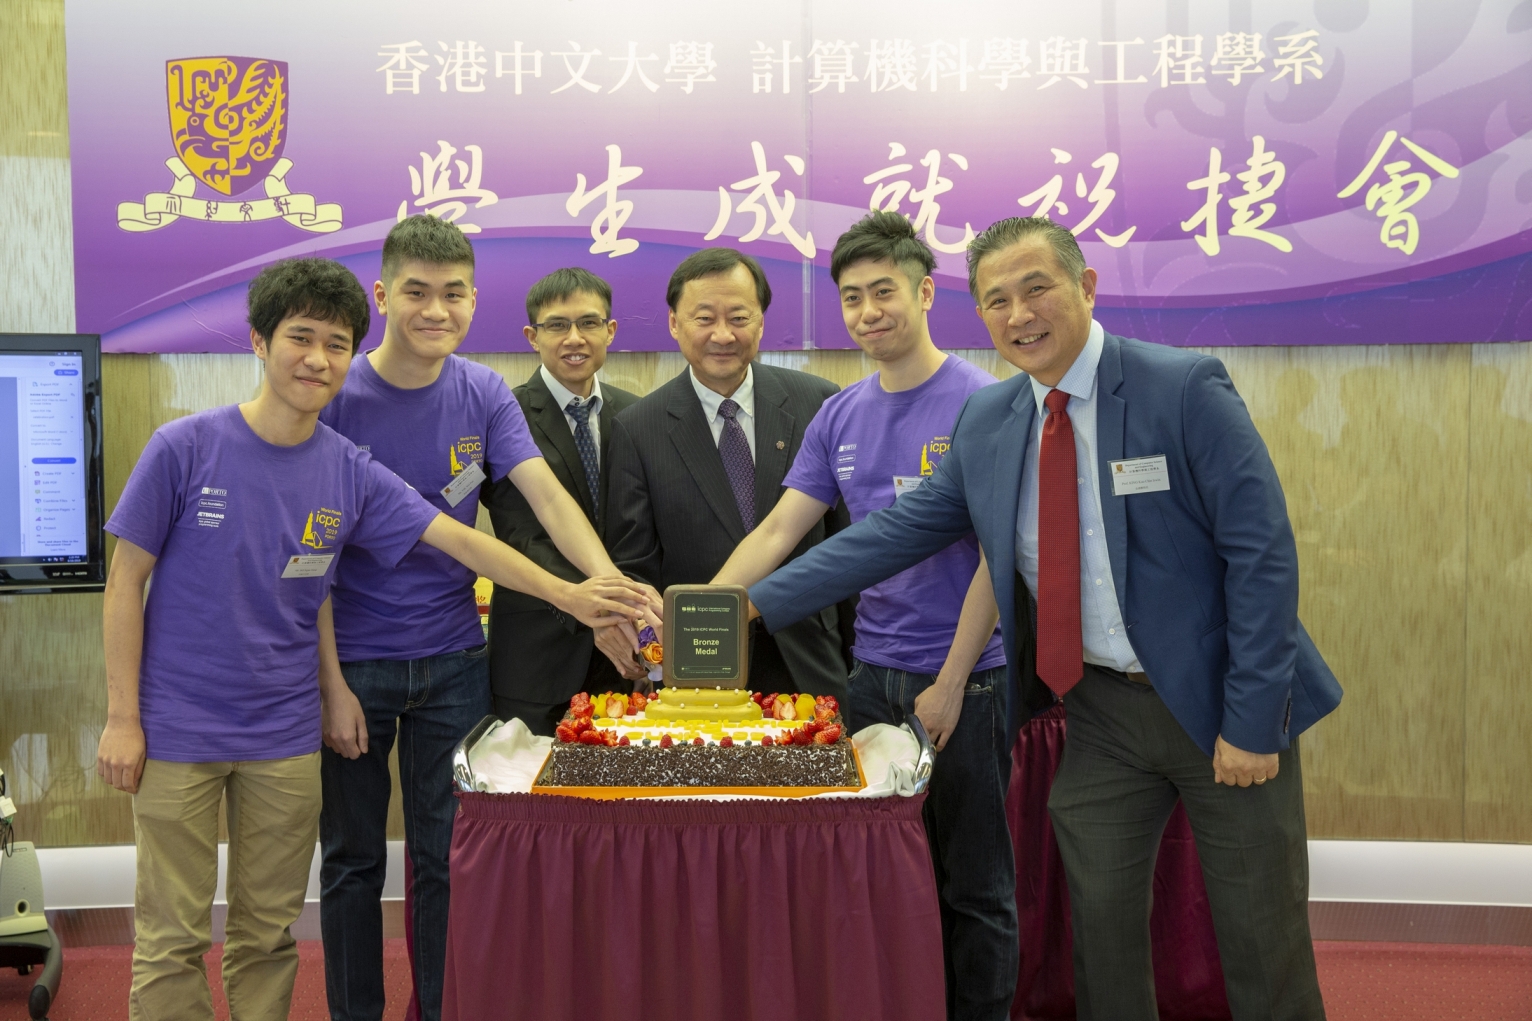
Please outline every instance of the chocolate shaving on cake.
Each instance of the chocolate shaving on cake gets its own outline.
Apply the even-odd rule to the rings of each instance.
[[[653,745],[613,747],[555,743],[551,760],[538,782],[541,786],[602,787],[856,787],[860,783],[848,740],[837,744],[787,747],[753,745],[724,748],[714,744],[703,745],[679,744],[667,749]]]

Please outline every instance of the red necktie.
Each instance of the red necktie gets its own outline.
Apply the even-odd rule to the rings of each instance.
[[[1039,456],[1037,675],[1060,698],[1081,679],[1083,672],[1081,616],[1079,529],[1079,487],[1073,427],[1066,411],[1069,394],[1054,388],[1044,400],[1049,412],[1044,422]]]

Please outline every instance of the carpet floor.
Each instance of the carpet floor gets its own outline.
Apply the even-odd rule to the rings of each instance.
[[[1532,1020],[1532,947],[1473,946],[1395,943],[1318,942],[1315,948],[1329,1021],[1523,1021]],[[127,1018],[131,947],[101,946],[66,950],[64,976],[58,1000],[50,1015],[53,1021],[114,1021]],[[327,1017],[321,946],[318,941],[303,941],[290,1021],[323,1021]],[[401,1019],[409,996],[410,982],[403,939],[390,939],[385,945],[386,1018]],[[0,1021],[26,1021],[25,1002],[33,979],[8,970],[0,976]],[[218,985],[220,946],[207,956],[219,1021],[230,1017]]]
[[[128,1017],[128,996],[131,984],[131,946],[97,946],[65,949],[65,960],[59,995],[49,1014],[51,1021],[122,1021]],[[289,1021],[328,1021],[324,976],[322,944],[317,940],[301,940],[298,944],[300,961]],[[402,1019],[412,988],[404,939],[385,939],[384,968],[387,1019]],[[0,971],[0,1021],[28,1021],[26,1002],[35,976],[20,977],[13,968]],[[221,988],[221,943],[205,956],[218,1021],[226,1021],[231,1016]]]

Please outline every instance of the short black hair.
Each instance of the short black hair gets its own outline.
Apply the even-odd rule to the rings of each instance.
[[[300,316],[351,328],[353,354],[367,334],[370,326],[370,313],[367,296],[355,275],[341,263],[326,258],[293,258],[268,265],[250,282],[247,295],[247,321],[252,328],[268,345],[282,320]]]
[[[682,261],[673,272],[668,285],[666,297],[669,308],[675,312],[685,284],[703,277],[729,273],[737,266],[743,264],[748,268],[754,280],[758,300],[763,314],[768,309],[771,299],[771,289],[763,270],[757,261],[745,254],[731,248],[714,247],[697,251]]]
[[[969,244],[966,255],[969,287],[972,296],[979,301],[977,271],[984,257],[1034,237],[1044,240],[1051,248],[1060,268],[1078,285],[1086,268],[1086,262],[1073,232],[1045,216],[1015,216],[997,221],[976,236]]]
[[[932,274],[936,265],[936,258],[928,244],[919,238],[910,220],[902,214],[885,211],[873,211],[861,219],[838,238],[831,256],[830,275],[837,286],[842,272],[851,265],[862,261],[891,262],[899,266],[909,278],[913,287],[918,289],[921,280]]]
[[[589,293],[597,296],[605,303],[607,315],[610,316],[612,308],[612,291],[610,285],[603,279],[581,267],[564,267],[551,272],[533,284],[526,295],[526,307],[529,324],[536,325],[541,310],[548,305],[568,298],[577,293]]]
[[[461,230],[454,224],[423,212],[397,222],[389,231],[383,246],[381,276],[385,285],[390,284],[404,262],[416,261],[432,265],[466,265],[472,270],[475,264],[474,252],[471,244]]]

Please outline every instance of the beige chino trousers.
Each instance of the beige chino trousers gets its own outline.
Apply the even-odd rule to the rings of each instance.
[[[302,910],[317,834],[321,797],[319,752],[290,758],[259,761],[188,763],[147,760],[134,804],[137,859],[133,976],[129,1015],[132,1021],[210,1020],[215,1016],[203,956],[211,947],[211,913],[216,884],[220,802],[227,797],[229,841],[227,889],[228,914],[221,973],[233,1021],[280,1021],[288,1016],[299,959],[290,928]]]

